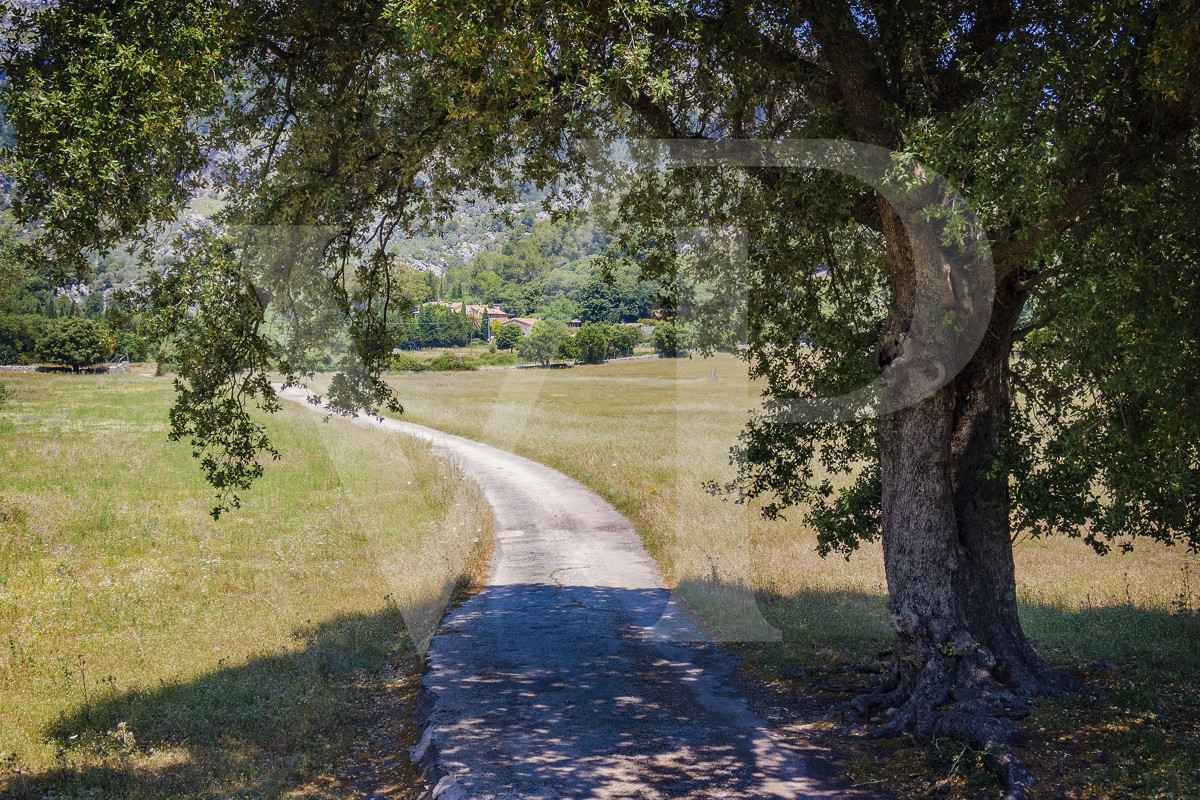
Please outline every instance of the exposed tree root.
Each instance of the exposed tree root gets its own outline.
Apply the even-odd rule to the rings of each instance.
[[[972,741],[985,749],[985,765],[1000,779],[1006,790],[1005,800],[1031,800],[1030,789],[1034,782],[1032,774],[1013,750],[1011,745],[1019,739],[1020,731],[1011,719],[952,711],[930,714],[929,731],[920,731],[921,738],[950,738],[960,741]]]
[[[1022,734],[1015,720],[1027,717],[1037,704],[1036,695],[1061,695],[1085,687],[1081,681],[1058,671],[1029,651],[1032,659],[1022,658],[1025,653],[1007,653],[1014,658],[997,659],[988,649],[979,647],[950,655],[939,653],[929,658],[922,669],[906,675],[898,669],[873,692],[856,697],[840,710],[868,718],[875,710],[886,709],[890,719],[870,733],[871,738],[891,737],[908,731],[924,742],[944,737],[971,743],[985,750],[984,764],[999,778],[1005,788],[1005,800],[1032,800],[1033,776],[1012,748]]]
[[[813,693],[824,692],[845,693],[862,691],[862,684],[842,681],[826,681],[815,684],[808,690]]]

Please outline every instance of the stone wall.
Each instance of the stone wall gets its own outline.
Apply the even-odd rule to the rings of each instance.
[[[63,368],[50,368],[40,365],[0,365],[0,372],[65,372]],[[87,368],[85,372],[92,374],[119,373],[130,373],[130,366],[128,362],[121,362]]]

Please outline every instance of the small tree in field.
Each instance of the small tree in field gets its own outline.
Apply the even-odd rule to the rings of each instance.
[[[521,328],[518,324],[510,322],[500,327],[496,335],[495,341],[497,348],[512,351],[521,341],[524,335]]]
[[[655,351],[664,357],[678,357],[686,354],[688,343],[687,331],[672,321],[666,321],[656,326],[653,335],[653,344]]]
[[[608,351],[609,357],[623,357],[632,355],[635,347],[642,338],[638,328],[628,325],[618,325],[612,327],[609,332]]]
[[[113,342],[108,330],[100,322],[80,317],[66,317],[56,321],[49,326],[39,344],[39,357],[46,363],[67,366],[77,373],[83,368],[106,360],[112,352]]]
[[[579,360],[588,363],[598,363],[603,362],[607,354],[611,330],[609,326],[593,323],[585,323],[575,335],[574,340]]]
[[[567,332],[560,339],[556,354],[559,359],[566,361],[578,361],[580,358],[580,352],[576,337]]]
[[[566,328],[561,322],[550,320],[543,320],[538,322],[532,327],[530,334],[521,339],[519,346],[519,353],[522,358],[531,361],[536,361],[544,366],[549,364],[558,351],[563,338],[567,335]]]

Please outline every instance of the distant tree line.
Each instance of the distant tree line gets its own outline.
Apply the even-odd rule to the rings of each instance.
[[[151,350],[151,342],[136,332],[134,321],[121,313],[120,304],[115,302],[106,309],[103,292],[95,291],[85,296],[81,303],[75,303],[44,276],[30,273],[19,258],[15,233],[10,229],[1,229],[0,234],[0,364],[27,364],[44,363],[69,367],[75,370],[108,360],[115,354],[126,354],[134,361],[146,360]]]
[[[426,305],[421,307],[419,313],[413,316],[403,316],[389,325],[397,347],[409,350],[432,348],[465,347],[474,339],[487,340],[488,333],[481,320],[466,313],[465,304],[462,311],[456,312],[443,305]]]
[[[635,347],[641,340],[641,333],[637,327],[628,325],[612,325],[591,322],[583,324],[579,330],[572,335],[564,324],[558,320],[548,319],[537,322],[527,336],[522,336],[519,327],[511,323],[503,327],[497,338],[498,347],[501,343],[516,348],[522,358],[528,361],[548,365],[554,359],[576,361],[586,363],[600,363],[609,358],[632,356]]]
[[[565,322],[578,318],[585,322],[606,322],[631,321],[646,317],[657,304],[661,285],[655,281],[644,281],[637,264],[605,256],[610,237],[593,226],[537,219],[533,209],[527,209],[498,248],[481,251],[468,263],[450,264],[441,283],[448,288],[447,298],[496,305],[511,316],[533,316]]]

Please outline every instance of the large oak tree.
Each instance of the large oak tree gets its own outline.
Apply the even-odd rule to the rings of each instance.
[[[65,272],[85,266],[80,254],[171,220],[197,185],[229,192],[225,224],[316,226],[328,292],[353,332],[366,366],[348,370],[332,394],[346,408],[393,400],[377,375],[391,346],[385,334],[391,296],[384,246],[392,232],[436,222],[462,190],[511,197],[517,180],[587,179],[584,137],[708,140],[847,139],[892,151],[915,196],[928,196],[943,174],[971,202],[992,256],[987,331],[968,362],[907,405],[872,421],[797,420],[783,400],[852,390],[906,359],[916,359],[914,308],[938,258],[905,229],[905,211],[872,187],[833,172],[770,167],[684,168],[632,187],[621,208],[623,246],[665,277],[680,265],[669,231],[703,222],[737,224],[747,233],[748,358],[768,387],[768,402],[743,435],[734,490],[775,515],[797,506],[817,523],[825,551],[850,552],[861,540],[882,537],[896,647],[889,681],[855,706],[896,708],[884,730],[973,737],[990,745],[992,764],[1018,797],[1030,779],[1006,745],[1029,696],[1078,689],[1078,682],[1039,657],[1020,628],[1012,553],[1014,533],[1084,535],[1099,551],[1142,535],[1200,546],[1196,231],[1200,14],[1194,4],[1087,0],[687,3],[509,2],[338,0],[221,3],[214,0],[78,0],[17,22],[6,58],[17,146],[6,166],[19,180],[17,212],[43,228],[35,254]],[[265,302],[303,319],[292,292],[260,292],[237,272],[237,244],[199,235],[149,295],[172,331],[186,335],[173,434],[193,440],[215,485],[229,492],[248,486],[269,443],[246,404],[275,405],[264,369],[303,373],[302,346],[282,351],[261,332]],[[971,244],[952,216],[935,223],[951,252]]]

